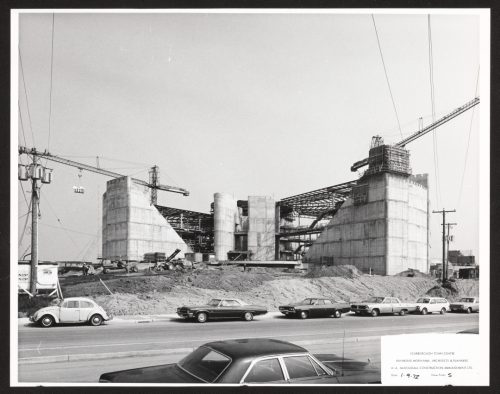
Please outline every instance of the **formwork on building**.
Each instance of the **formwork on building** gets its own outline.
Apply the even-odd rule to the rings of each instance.
[[[379,145],[371,148],[369,152],[369,156],[368,160],[369,168],[365,171],[364,176],[367,176],[382,172],[389,172],[404,175],[411,175],[410,161],[409,156],[409,151],[403,148],[387,145]]]

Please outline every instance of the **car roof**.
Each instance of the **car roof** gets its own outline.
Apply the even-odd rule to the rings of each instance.
[[[203,345],[224,354],[228,356],[233,360],[241,358],[268,356],[281,354],[298,353],[302,353],[307,352],[307,350],[294,344],[288,342],[266,338],[250,338],[248,339],[239,339],[210,342]]]

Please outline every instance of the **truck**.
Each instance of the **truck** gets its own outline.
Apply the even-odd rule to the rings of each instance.
[[[351,305],[351,310],[357,315],[370,315],[374,317],[378,316],[381,314],[394,314],[396,313],[402,316],[408,313],[416,311],[416,304],[402,303],[397,297],[392,297],[374,296],[363,302]]]

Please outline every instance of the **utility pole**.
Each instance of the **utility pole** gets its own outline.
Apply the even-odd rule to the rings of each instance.
[[[456,212],[456,210],[455,209],[451,210],[445,210],[444,208],[440,211],[433,211],[433,213],[442,213],[442,262],[443,266],[442,281],[444,284],[447,280],[447,275],[446,277],[447,272],[445,251],[446,249],[446,233],[445,229],[446,223],[446,213]]]
[[[38,254],[38,235],[39,195],[40,190],[39,188],[36,171],[37,171],[37,161],[35,156],[33,159],[32,172],[31,176],[32,180],[32,220],[31,243],[31,277],[30,290],[31,294],[35,295],[37,291],[37,286],[36,288],[37,280]]]
[[[458,224],[456,223],[448,223],[446,224],[447,228],[447,234],[446,238],[447,242],[447,256],[448,258],[449,250],[449,244],[451,239],[450,236],[450,227]],[[448,277],[448,263],[447,261],[446,268],[446,277]]]
[[[37,278],[38,256],[38,226],[39,212],[40,190],[39,180],[45,184],[51,183],[52,177],[52,169],[44,167],[38,163],[38,157],[34,154],[32,157],[32,163],[27,165],[19,164],[18,167],[18,179],[22,181],[31,180],[32,187],[31,200],[32,230],[31,228],[31,268],[30,291],[33,296],[37,293]]]

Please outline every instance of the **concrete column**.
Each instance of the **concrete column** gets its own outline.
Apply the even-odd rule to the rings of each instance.
[[[237,213],[237,207],[236,202],[231,195],[224,193],[214,193],[214,248],[215,256],[217,260],[223,261],[228,259],[227,253],[232,250],[234,250],[235,244],[235,239],[234,235],[235,229],[235,216]]]

